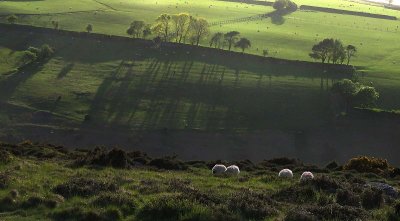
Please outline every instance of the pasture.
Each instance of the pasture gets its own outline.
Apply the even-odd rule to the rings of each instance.
[[[352,62],[363,74],[361,80],[368,83],[372,82],[382,94],[380,102],[380,107],[388,109],[398,109],[400,105],[393,102],[393,97],[397,97],[400,93],[397,89],[400,80],[398,74],[400,55],[400,45],[396,43],[400,35],[399,20],[394,21],[381,19],[298,10],[293,13],[273,21],[269,19],[257,20],[211,27],[211,33],[236,30],[252,41],[252,47],[245,52],[260,55],[264,49],[268,49],[271,57],[311,61],[308,55],[313,44],[327,37],[340,38],[344,44],[354,44],[358,49],[358,53]],[[206,18],[209,22],[213,22],[246,17],[272,12],[273,8],[269,6],[253,5],[243,3],[208,0],[198,1],[190,0],[186,1],[172,0],[102,1],[85,0],[81,1],[68,1],[66,6],[63,0],[45,1],[0,1],[0,14],[20,13],[33,15],[20,16],[19,23],[45,27],[51,27],[51,21],[58,21],[61,29],[77,31],[83,31],[88,23],[93,24],[94,32],[116,35],[126,36],[126,29],[133,20],[143,20],[148,23],[153,23],[156,17],[162,13],[174,13],[187,12],[193,15]],[[398,11],[386,9],[382,7],[341,0],[323,1],[301,0],[296,2],[299,6],[303,4],[389,15],[400,17]],[[200,44],[207,46],[209,40],[205,40]]]

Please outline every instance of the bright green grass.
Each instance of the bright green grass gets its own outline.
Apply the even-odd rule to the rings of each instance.
[[[46,39],[37,39],[13,49],[8,42],[1,50],[2,55],[23,50],[31,44],[38,45],[45,43],[54,44],[60,53],[40,70],[18,85],[8,94],[2,96],[12,103],[40,110],[51,110],[70,119],[82,120],[87,113],[96,117],[96,121],[110,124],[127,125],[134,128],[142,127],[155,128],[165,127],[214,129],[225,128],[245,129],[282,128],[314,127],[326,124],[329,120],[330,112],[325,80],[322,85],[319,77],[312,77],[302,74],[309,71],[283,67],[267,68],[259,65],[249,64],[249,68],[238,68],[229,63],[204,59],[190,57],[180,52],[169,62],[166,55],[149,53],[140,61],[130,62],[136,51],[127,52],[124,46],[108,46],[101,51],[94,43],[77,43],[67,40],[63,43]],[[271,57],[309,61],[308,54],[313,44],[326,37],[340,38],[345,44],[357,45],[359,52],[352,62],[367,74],[360,74],[360,80],[368,84],[373,83],[381,94],[379,106],[385,109],[400,109],[400,104],[396,99],[400,94],[398,86],[400,82],[399,74],[400,44],[395,44],[400,33],[398,29],[399,21],[395,21],[325,13],[297,11],[284,17],[284,23],[280,25],[273,24],[270,19],[212,27],[212,32],[237,30],[253,41],[252,48],[246,52],[260,55],[263,49],[269,49]],[[20,22],[37,26],[51,27],[51,20],[58,20],[62,29],[83,31],[87,23],[93,24],[95,32],[126,36],[125,31],[131,20],[139,19],[151,23],[161,12],[172,13],[186,12],[215,21],[250,16],[273,11],[272,7],[260,6],[218,1],[178,1],[174,0],[146,1],[107,1],[107,6],[94,1],[69,1],[67,5],[58,0],[48,1],[16,2],[6,1],[0,2],[0,13],[49,13],[82,10],[103,10],[73,14],[30,16],[20,18]],[[336,0],[327,2],[327,7],[351,9],[392,15],[397,12],[377,7]],[[1,74],[15,69],[15,62],[7,62],[3,57]],[[298,4],[325,5],[318,1],[299,1]],[[191,66],[187,80],[182,82],[188,62]],[[62,96],[62,101],[53,105],[58,96]],[[8,36],[6,42],[18,41]],[[85,93],[89,96],[76,97],[80,93]],[[203,41],[202,45],[208,45],[207,41]],[[122,60],[128,65],[121,65]],[[62,70],[69,70],[65,75]],[[223,72],[223,80],[219,82]]]
[[[250,22],[225,25],[221,27],[212,27],[212,32],[236,30],[240,31],[242,35],[252,40],[252,48],[247,52],[261,55],[262,50],[267,48],[272,52],[270,56],[299,60],[311,60],[308,56],[310,49],[315,42],[327,37],[339,38],[346,44],[352,44],[357,46],[360,54],[354,60],[354,64],[366,67],[369,72],[381,75],[381,72],[388,74],[396,74],[399,66],[400,52],[399,44],[394,44],[400,33],[398,28],[400,22],[387,20],[360,17],[316,12],[307,12],[299,11],[284,17],[286,22],[282,25],[272,24],[270,19]],[[94,10],[100,9],[105,11],[45,16],[30,16],[21,18],[19,22],[40,26],[51,27],[51,20],[59,20],[61,28],[78,31],[83,31],[88,23],[94,24],[94,32],[121,35],[125,35],[126,28],[132,20],[144,20],[151,24],[160,13],[171,13],[188,12],[194,15],[207,18],[210,22],[245,17],[273,11],[272,7],[260,6],[228,2],[207,0],[201,1],[154,0],[150,1],[104,1],[108,6],[92,1],[69,1],[66,6],[61,7],[59,1],[21,2],[0,2],[3,13],[29,13],[46,13],[75,11],[79,9],[85,10],[89,8]],[[326,2],[308,0],[296,2],[300,5],[305,4],[384,14],[399,16],[399,12],[378,7],[339,0],[334,0]],[[203,41],[203,45],[208,45],[207,41]]]
[[[137,129],[144,128],[166,128],[233,129],[300,128],[318,127],[326,124],[329,119],[329,100],[326,88],[333,83],[321,74],[321,70],[314,68],[297,70],[298,67],[283,64],[267,65],[251,61],[230,60],[223,57],[195,53],[189,54],[182,50],[159,52],[155,50],[145,50],[139,46],[129,47],[124,43],[114,43],[104,44],[88,40],[74,41],[67,37],[30,37],[31,41],[27,42],[25,37],[16,38],[12,34],[0,37],[0,41],[5,46],[18,45],[22,48],[32,44],[36,46],[47,43],[55,47],[57,52],[53,58],[41,67],[13,74],[4,80],[1,97],[4,101],[38,110],[48,110],[65,117],[80,122],[86,114],[90,115],[94,122],[103,125],[122,125]],[[62,97],[61,102],[56,102],[58,96]],[[139,53],[141,58],[134,59]],[[331,78],[337,77],[332,73]]]

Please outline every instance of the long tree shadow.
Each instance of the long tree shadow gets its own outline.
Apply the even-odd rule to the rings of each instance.
[[[285,19],[284,16],[285,16],[292,13],[296,11],[297,10],[291,9],[280,9],[282,10],[277,10],[269,14],[270,18],[271,18],[271,22],[276,25],[283,25],[285,23]]]
[[[44,62],[38,63],[34,62],[24,66],[18,69],[18,71],[10,76],[6,79],[0,82],[0,100],[5,101],[7,101],[14,93],[18,86],[22,84],[37,73],[41,71],[46,63],[48,62],[46,61]]]
[[[68,64],[61,69],[57,76],[57,79],[61,79],[67,76],[68,73],[72,70],[75,65],[74,63],[70,63]]]

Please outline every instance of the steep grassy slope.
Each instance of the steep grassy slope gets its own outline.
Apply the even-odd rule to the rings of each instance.
[[[397,220],[400,214],[397,214],[399,205],[393,192],[374,189],[377,183],[387,183],[398,189],[399,176],[390,178],[389,169],[375,163],[375,158],[358,165],[366,171],[350,171],[332,163],[328,169],[304,164],[298,161],[285,158],[264,161],[256,165],[249,161],[231,162],[238,164],[242,170],[239,176],[212,176],[210,169],[216,162],[182,162],[173,158],[165,158],[153,159],[140,152],[127,153],[119,150],[107,151],[99,149],[92,151],[68,151],[61,147],[26,143],[19,145],[0,144],[0,219],[5,220],[169,220],[220,220],[288,220],[332,220]],[[295,175],[293,179],[278,178],[277,174],[280,169],[286,167],[291,168]],[[315,180],[306,182],[299,182],[300,174],[305,170],[311,170],[315,175]]]
[[[236,30],[240,31],[244,37],[251,39],[253,45],[247,52],[260,55],[264,49],[268,49],[271,57],[299,60],[312,60],[307,56],[312,45],[326,37],[334,37],[342,40],[344,44],[354,44],[358,49],[358,53],[351,64],[357,65],[359,70],[366,74],[359,80],[369,84],[373,83],[381,93],[380,107],[391,109],[399,109],[400,105],[393,102],[394,98],[399,96],[400,92],[397,88],[400,80],[398,74],[400,56],[397,41],[399,34],[399,21],[395,21],[354,16],[304,11],[297,11],[275,21],[268,19],[210,27],[212,32]],[[273,7],[222,1],[177,1],[173,0],[149,1],[69,1],[67,5],[62,4],[57,1],[6,1],[0,2],[0,13],[6,14],[13,13],[37,13],[41,15],[20,16],[19,22],[38,26],[51,27],[51,21],[55,20],[60,22],[60,28],[78,31],[83,31],[87,24],[91,23],[94,27],[94,32],[125,36],[126,27],[134,20],[144,20],[149,23],[153,23],[156,17],[163,12],[170,13],[188,12],[194,15],[207,18],[210,22],[251,16],[273,11]],[[398,16],[398,12],[380,7],[339,0],[325,2],[308,0],[310,1],[296,1],[299,5],[304,4],[391,15]],[[208,46],[208,41],[204,40],[201,44]],[[63,13],[75,11],[84,11],[76,13]]]
[[[40,110],[44,110],[59,114],[78,123],[82,122],[85,115],[89,115],[93,124],[123,126],[139,129],[169,128],[174,129],[195,128],[212,130],[221,129],[248,130],[272,128],[314,128],[326,124],[330,118],[330,104],[327,89],[334,79],[344,77],[335,73],[325,73],[317,66],[302,67],[276,62],[265,63],[241,58],[241,54],[228,57],[192,50],[188,51],[183,48],[165,49],[154,49],[143,47],[134,43],[116,42],[102,42],[89,39],[79,39],[49,35],[34,34],[27,36],[22,33],[8,33],[0,38],[4,53],[12,49],[16,54],[30,46],[38,46],[47,43],[56,48],[56,55],[44,64],[34,64],[16,72],[3,74],[1,100],[7,102]]]

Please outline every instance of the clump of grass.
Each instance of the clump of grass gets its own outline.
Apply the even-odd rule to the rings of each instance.
[[[116,192],[118,193],[107,192],[105,193],[101,193],[92,203],[93,205],[102,207],[115,206],[119,208],[125,216],[126,215],[130,215],[134,213],[137,207],[134,197],[128,193]]]
[[[193,201],[183,198],[178,195],[170,195],[166,196],[162,196],[152,199],[143,206],[140,210],[137,216],[136,216],[138,220],[145,221],[150,221],[157,220],[162,221],[171,220],[207,220],[207,218],[211,212],[203,206]]]
[[[177,159],[175,158],[177,157],[162,157],[164,158],[159,158],[151,160],[149,163],[150,166],[154,166],[158,168],[158,169],[175,170],[184,170],[188,169],[188,166],[183,162]]]
[[[365,211],[360,208],[353,207],[349,206],[342,206],[338,204],[329,204],[331,205],[321,206],[315,206],[311,205],[306,207],[306,210],[310,212],[316,216],[318,221],[319,220],[363,220],[367,215]]]
[[[18,202],[10,196],[3,197],[5,198],[0,199],[0,212],[5,212],[12,211],[16,210],[19,206]]]
[[[75,177],[62,184],[57,185],[53,190],[54,192],[63,196],[67,198],[77,196],[87,197],[98,194],[101,192],[110,191],[117,191],[118,189],[117,184],[109,180],[102,180],[93,178],[79,177]]]
[[[26,208],[35,208],[40,206],[44,206],[48,208],[56,208],[59,203],[57,200],[53,199],[46,198],[41,196],[31,196],[26,201],[22,203],[21,207]]]
[[[291,186],[280,190],[271,197],[277,201],[281,201],[295,203],[306,203],[315,202],[317,199],[317,192],[311,185],[307,184],[298,184]]]
[[[247,189],[243,189],[233,193],[229,198],[227,203],[230,210],[235,211],[240,211],[241,214],[248,219],[252,219],[261,220],[267,217],[275,216],[279,211],[274,207],[275,203],[270,197],[263,193],[257,192]]]
[[[222,202],[222,201],[221,197],[216,194],[212,191],[203,192],[196,188],[192,185],[191,186],[191,181],[187,180],[176,179],[172,179],[168,184],[168,191],[171,191],[176,193],[180,193],[186,198],[190,200],[192,200],[208,205],[218,204]]]
[[[344,189],[340,189],[337,191],[336,198],[336,202],[341,205],[344,206],[350,206],[359,207],[360,205],[360,197],[351,191],[349,190]]]
[[[284,219],[284,221],[316,221],[317,219],[313,214],[301,208],[294,208],[296,209],[291,209],[286,215]]]
[[[335,193],[337,189],[341,187],[342,185],[340,182],[331,177],[324,175],[316,177],[312,180],[309,181],[310,185],[311,185],[317,190],[322,190],[326,192]]]
[[[9,152],[4,150],[0,150],[0,164],[4,164],[3,165],[10,163],[12,161],[12,157],[10,153]]]
[[[4,189],[8,187],[11,181],[11,177],[9,173],[7,172],[0,172],[0,189]]]
[[[75,164],[79,166],[88,165],[93,165],[106,167],[109,166],[116,168],[130,168],[132,164],[132,163],[129,157],[126,152],[120,149],[113,149],[110,151],[105,150],[107,149],[101,148],[95,148],[95,149],[86,153],[86,155],[77,160],[76,160]]]
[[[101,221],[109,221],[120,220],[122,219],[121,212],[117,210],[119,209],[111,208],[101,212],[91,209],[84,209],[80,207],[71,207],[69,208],[68,208],[56,211],[51,214],[50,217],[58,221],[67,221],[71,220],[80,221],[94,221],[92,220]]]
[[[373,188],[368,188],[364,190],[361,195],[361,201],[363,208],[368,209],[368,210],[373,209],[380,208],[383,204],[384,203],[383,192],[380,190]]]

